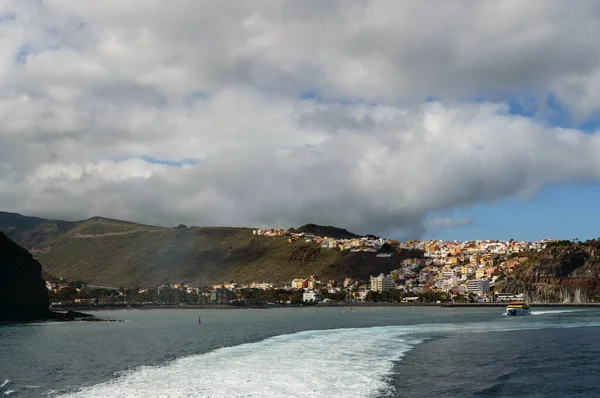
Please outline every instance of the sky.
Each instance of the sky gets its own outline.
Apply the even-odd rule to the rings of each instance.
[[[511,0],[493,1],[257,1],[138,0],[99,2],[88,0],[0,0],[0,210],[70,220],[101,216],[159,225],[215,225],[286,228],[311,223],[339,226],[358,233],[373,233],[399,239],[586,239],[600,236],[600,109],[600,4],[596,1]]]

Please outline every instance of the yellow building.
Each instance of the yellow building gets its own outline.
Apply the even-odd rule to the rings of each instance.
[[[483,268],[478,268],[476,271],[475,275],[476,279],[482,279],[484,277],[485,273],[485,269]]]

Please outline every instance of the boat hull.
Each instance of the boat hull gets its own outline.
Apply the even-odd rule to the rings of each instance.
[[[506,313],[509,316],[518,316],[529,315],[531,314],[529,309],[517,308],[507,308]]]

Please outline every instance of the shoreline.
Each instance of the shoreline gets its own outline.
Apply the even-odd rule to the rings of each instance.
[[[158,309],[221,310],[244,309],[258,309],[262,310],[269,309],[306,308],[312,307],[319,308],[330,308],[334,307],[345,308],[353,307],[355,308],[366,307],[430,307],[453,308],[473,308],[477,307],[486,308],[493,308],[506,307],[507,303],[385,303],[382,302],[378,303],[323,303],[307,305],[256,305],[240,306],[223,304],[181,305],[159,305],[145,304],[81,306],[55,306],[51,307],[51,311],[101,311],[105,310],[109,311],[120,310],[153,310]],[[531,303],[531,307],[600,307],[600,303]]]

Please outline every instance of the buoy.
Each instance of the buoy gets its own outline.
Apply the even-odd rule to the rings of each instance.
[[[196,322],[201,323],[201,317],[199,314],[198,319],[198,321]]]

